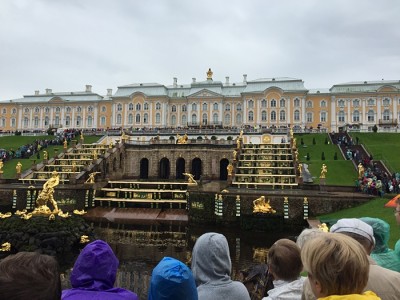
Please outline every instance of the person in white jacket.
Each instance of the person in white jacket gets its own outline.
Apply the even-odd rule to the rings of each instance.
[[[196,282],[199,300],[250,300],[249,294],[244,284],[238,281],[233,281],[230,276],[232,267],[228,243],[224,235],[218,233],[208,232],[199,237],[194,246],[192,253],[192,259],[191,268]]]
[[[301,254],[300,249],[296,244],[296,243],[288,239],[280,239],[271,246],[268,253],[268,265],[270,274],[273,276],[273,282],[274,288],[268,291],[268,296],[263,298],[263,300],[272,300],[276,299],[285,300],[300,300],[302,295],[303,286],[305,278],[300,276],[303,267],[301,259]]]

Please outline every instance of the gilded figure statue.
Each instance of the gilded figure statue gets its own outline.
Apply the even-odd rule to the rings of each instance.
[[[298,165],[299,177],[302,177],[303,168],[303,164],[299,163]]]
[[[197,182],[194,178],[194,175],[193,175],[189,173],[181,173],[187,177],[187,180],[189,184],[196,184],[197,186]]]
[[[18,162],[16,166],[16,172],[17,174],[21,174],[22,169],[22,165],[21,162]]]
[[[212,79],[213,71],[212,73],[211,68],[209,68],[209,69],[206,74],[207,74],[207,79]]]
[[[87,183],[95,183],[95,175],[101,173],[99,172],[92,172],[91,174],[90,172],[88,179],[84,182]]]
[[[237,158],[237,151],[235,150],[233,150],[233,160],[236,160]]]
[[[11,251],[11,243],[7,242],[6,242],[2,244],[1,243],[0,251],[3,252],[7,252]]]
[[[188,138],[187,134],[185,132],[185,135],[181,136],[178,135],[180,134],[177,134],[177,144],[187,144]]]
[[[323,224],[318,225],[318,229],[324,232],[329,232],[329,229],[326,223],[321,223]]]
[[[230,164],[228,164],[227,169],[228,175],[231,176],[233,172],[233,166],[230,162]]]
[[[240,149],[241,143],[241,139],[238,137],[236,140],[237,147],[235,148]]]
[[[364,174],[365,170],[363,165],[361,164],[363,163],[359,163],[358,168],[358,173],[359,173],[358,175],[360,179],[364,177]]]
[[[253,213],[273,213],[277,212],[270,206],[270,200],[266,201],[265,198],[265,196],[261,196],[253,201]]]
[[[48,159],[48,153],[45,149],[43,152],[43,159],[46,160]]]
[[[33,212],[34,213],[44,213],[42,214],[58,213],[59,211],[57,203],[55,199],[54,200],[54,195],[55,187],[59,184],[60,180],[58,171],[53,171],[52,174],[51,178],[50,178],[44,183],[42,191],[40,192],[38,197],[36,201],[37,206]],[[49,202],[53,205],[54,208],[52,212],[47,205],[48,201]]]
[[[93,152],[93,159],[96,160],[98,159],[98,155],[97,150],[93,150],[92,154]]]
[[[0,161],[0,173],[3,173],[2,167],[3,169],[4,164],[1,158]]]
[[[295,149],[297,148],[297,142],[296,138],[293,138],[292,141],[293,141],[292,144],[292,148]]]
[[[321,170],[320,178],[324,179],[325,178],[326,178],[327,171],[328,173],[327,166],[324,164],[323,163]]]
[[[68,145],[68,143],[66,139],[65,139],[63,143],[63,148],[66,149],[67,149]]]
[[[293,127],[290,127],[289,134],[290,132],[290,138],[293,139],[294,131],[293,132]]]

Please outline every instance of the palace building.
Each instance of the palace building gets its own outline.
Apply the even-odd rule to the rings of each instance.
[[[264,129],[293,127],[295,131],[308,130],[330,131],[349,130],[371,131],[376,124],[379,131],[397,132],[400,115],[400,80],[391,80],[355,82],[335,84],[330,88],[317,90],[307,89],[301,79],[287,78],[275,78],[247,80],[247,75],[243,75],[243,82],[231,83],[228,76],[224,81],[215,81],[210,68],[205,81],[198,81],[194,77],[191,83],[180,85],[175,77],[172,85],[167,86],[156,83],[143,83],[120,86],[114,94],[109,88],[105,96],[92,92],[92,86],[86,85],[85,91],[77,92],[54,92],[47,88],[44,94],[37,91],[32,95],[26,95],[22,98],[0,101],[0,131],[44,131],[50,128],[104,129],[111,128],[135,128],[238,127],[247,126]]]

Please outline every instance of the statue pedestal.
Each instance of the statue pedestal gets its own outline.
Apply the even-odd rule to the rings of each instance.
[[[322,178],[318,179],[320,180],[319,184],[320,190],[321,192],[325,192],[326,190],[326,178]]]
[[[43,159],[43,163],[44,165],[48,164],[48,159]]]

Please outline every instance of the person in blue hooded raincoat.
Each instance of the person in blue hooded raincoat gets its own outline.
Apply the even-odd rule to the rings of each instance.
[[[74,265],[70,278],[72,289],[67,289],[62,292],[62,300],[75,300],[79,299],[92,300],[96,299],[109,300],[139,300],[139,297],[133,292],[120,288],[114,288],[114,284],[116,279],[116,275],[119,264],[119,262],[109,245],[105,241],[97,240],[86,245],[78,257]]]
[[[194,278],[190,269],[180,261],[174,258],[168,257],[164,257],[153,270],[148,295],[148,300],[198,300],[198,294]]]

